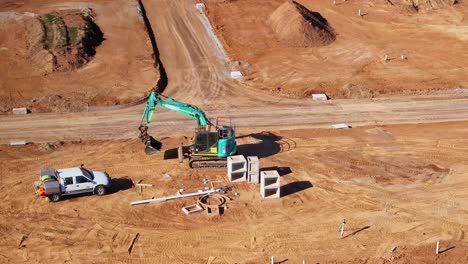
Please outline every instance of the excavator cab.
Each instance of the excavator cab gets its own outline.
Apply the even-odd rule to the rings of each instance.
[[[207,157],[211,156],[216,157],[226,157],[233,154],[237,151],[235,140],[234,130],[229,126],[225,126],[218,128],[218,130],[213,132],[204,130],[201,130],[197,132],[191,153],[192,156],[203,156]]]

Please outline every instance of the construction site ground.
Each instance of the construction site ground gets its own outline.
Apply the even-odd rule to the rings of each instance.
[[[372,126],[346,130],[301,130],[243,135],[238,139],[241,153],[259,155],[262,168],[276,167],[281,175],[282,199],[265,200],[261,198],[258,185],[243,183],[228,183],[225,170],[193,170],[173,159],[164,160],[162,156],[146,156],[137,140],[56,144],[52,145],[41,144],[22,147],[0,146],[1,167],[0,206],[1,222],[0,259],[2,263],[17,262],[48,263],[52,260],[70,263],[206,263],[210,256],[216,257],[215,263],[267,263],[272,255],[284,263],[300,263],[303,258],[309,263],[461,263],[468,261],[468,250],[466,246],[467,196],[465,185],[467,178],[467,122],[416,125]],[[32,181],[37,180],[39,169],[45,167],[59,168],[76,166],[82,163],[89,168],[97,168],[107,171],[113,179],[114,188],[111,194],[101,197],[90,195],[67,199],[58,203],[50,203],[33,195]],[[210,218],[203,213],[187,216],[181,211],[181,207],[196,203],[196,198],[190,198],[132,207],[129,202],[155,197],[174,195],[181,187],[187,192],[196,191],[205,187],[202,182],[204,178],[214,181],[217,188],[228,184],[234,188],[224,216]],[[167,138],[163,140],[166,149],[177,148],[180,138]],[[141,192],[131,184],[140,181],[154,185]],[[339,229],[343,218],[347,221],[346,238],[340,239]],[[130,255],[127,250],[136,233],[141,234]],[[435,257],[435,241],[441,241],[441,250],[450,249]]]
[[[109,106],[133,102],[143,98],[156,83],[159,76],[158,72],[155,68],[152,46],[136,1],[128,1],[124,0],[112,1],[103,0],[99,1],[55,1],[51,0],[39,1],[32,0],[24,1],[14,1],[2,0],[0,4],[0,70],[2,74],[0,81],[0,112],[10,111],[12,107],[28,107],[34,112],[67,112],[86,111],[89,106]],[[61,72],[50,71],[50,63],[45,62],[46,58],[37,50],[32,51],[28,44],[32,42],[31,38],[43,35],[42,30],[37,20],[33,15],[43,15],[62,10],[77,10],[90,7],[94,14],[94,20],[104,34],[102,43],[96,48],[96,55],[87,63],[78,69]]]
[[[468,56],[465,51],[468,38],[468,25],[466,19],[468,12],[468,2],[459,0],[454,6],[452,1],[437,0],[421,1],[383,1],[361,0],[357,1],[335,0],[297,0],[310,11],[319,13],[329,24],[336,34],[336,39],[327,45],[320,45],[310,48],[297,47],[289,45],[295,39],[288,39],[285,43],[280,41],[273,30],[270,19],[279,7],[289,1],[283,0],[260,1],[242,0],[231,1],[201,0],[206,6],[209,17],[220,39],[233,61],[240,61],[240,69],[257,88],[286,96],[297,97],[309,96],[313,93],[325,92],[332,97],[354,97],[359,98],[392,93],[423,93],[428,90],[449,89],[468,86],[466,75],[468,68]],[[288,17],[295,15],[289,13],[277,23],[289,24]],[[388,61],[384,61],[385,55],[389,56]],[[360,9],[363,16],[357,16]]]
[[[397,1],[321,1],[302,0],[301,4],[326,18],[337,34],[334,41],[324,46],[303,48],[286,47],[273,39],[266,24],[268,18],[284,1],[145,0],[21,1],[0,0],[0,112],[5,113],[35,101],[30,115],[0,115],[0,263],[219,263],[268,263],[272,255],[278,263],[358,263],[468,263],[467,216],[467,174],[468,96],[467,87],[466,19],[467,1],[459,1],[453,6],[446,1],[423,1],[420,5],[433,4],[436,10],[421,6],[419,12],[410,12]],[[281,175],[282,199],[261,199],[258,184],[228,183],[225,169],[193,170],[178,162],[174,154],[180,142],[189,145],[197,122],[177,113],[157,109],[149,133],[163,142],[163,153],[147,157],[137,136],[144,104],[135,104],[153,88],[163,90],[165,95],[201,107],[209,117],[220,117],[220,122],[235,124],[240,154],[259,156],[262,169],[277,169]],[[96,49],[96,55],[79,69],[48,73],[29,64],[24,44],[27,37],[21,22],[26,11],[43,15],[55,10],[92,7],[95,21],[104,34],[104,40]],[[75,167],[81,164],[90,169],[105,170],[113,178],[111,194],[104,196],[83,195],[52,204],[34,195],[33,182],[39,179],[39,169]],[[132,201],[176,194],[182,187],[186,193],[203,189],[203,179],[213,180],[216,187],[233,186],[228,207],[223,216],[209,218],[204,212],[188,216],[180,208],[197,202],[194,198],[130,207]],[[231,60],[226,62],[200,11],[194,5],[204,1],[208,17]],[[324,91],[333,99],[325,102],[311,101],[309,94]],[[232,80],[228,72],[239,69],[247,76],[241,80]],[[348,123],[353,129],[334,130],[329,127],[337,123]],[[141,181],[154,187],[145,187],[141,194],[133,184]],[[344,218],[347,223],[344,238],[340,239],[340,226]],[[435,256],[436,241],[441,242],[441,254]],[[136,234],[140,234],[130,253],[128,249]],[[361,7],[365,15],[360,18],[356,14]],[[381,59],[387,54],[391,58],[385,62]],[[8,146],[12,142],[26,145]]]

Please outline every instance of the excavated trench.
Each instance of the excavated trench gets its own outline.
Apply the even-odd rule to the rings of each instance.
[[[160,53],[157,44],[154,32],[147,16],[145,7],[142,0],[137,0],[141,15],[143,19],[146,30],[152,46],[153,51],[154,67],[159,70],[159,78],[157,82],[154,87],[153,86],[149,92],[148,90],[148,95],[141,99],[124,105],[104,106],[89,106],[88,110],[89,112],[102,111],[107,111],[127,108],[130,107],[141,104],[146,102],[151,91],[155,91],[159,93],[162,93],[168,85],[168,78],[163,64],[160,58]]]
[[[155,65],[159,70],[160,77],[154,88],[152,89],[159,93],[161,93],[164,91],[168,84],[168,78],[163,64],[161,60],[160,59],[160,55],[159,51],[155,37],[154,32],[147,16],[145,8],[143,3],[142,0],[138,0],[138,2],[140,9],[149,38],[150,39],[153,51],[153,56],[155,61]]]

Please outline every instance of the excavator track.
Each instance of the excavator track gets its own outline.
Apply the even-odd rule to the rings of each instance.
[[[189,163],[190,168],[195,168],[193,169],[202,168],[223,168],[227,167],[227,161],[225,158],[209,157],[191,157]]]

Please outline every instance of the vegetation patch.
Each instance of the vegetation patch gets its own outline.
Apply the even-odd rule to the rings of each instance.
[[[104,39],[103,33],[94,21],[94,15],[91,9],[84,9],[74,10],[64,10],[48,13],[38,17],[42,25],[43,33],[43,48],[47,50],[54,56],[53,65],[54,71],[66,71],[76,69],[87,63],[96,53],[96,47],[100,45]]]

